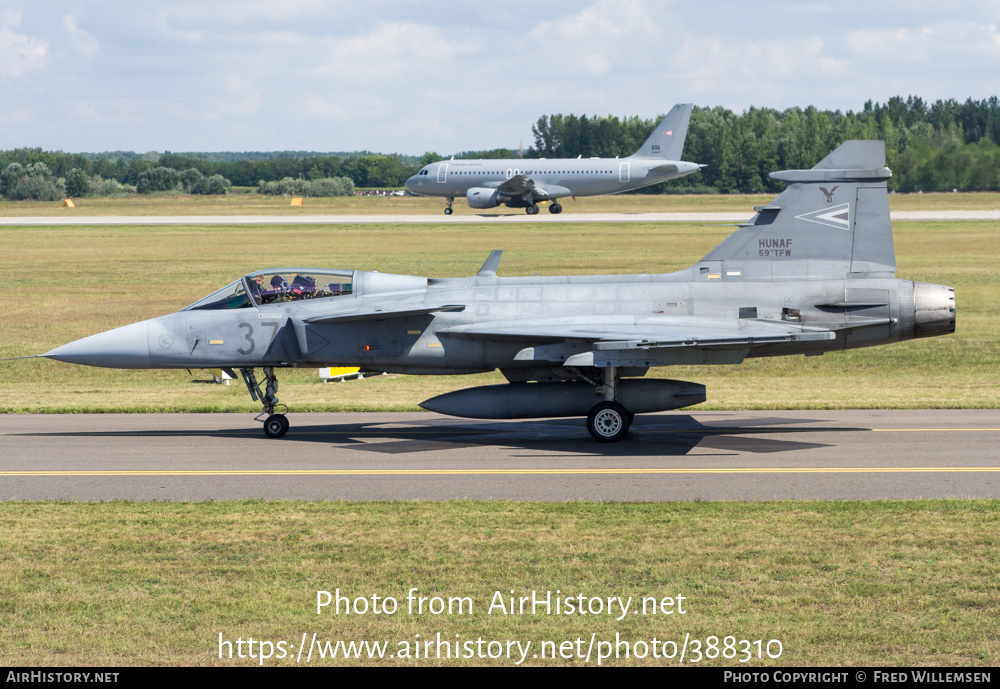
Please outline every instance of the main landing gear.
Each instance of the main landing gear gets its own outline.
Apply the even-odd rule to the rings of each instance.
[[[562,212],[563,208],[560,204],[556,202],[552,202],[549,206],[549,212],[553,214],[558,214]]]
[[[617,442],[626,436],[634,419],[634,414],[628,411],[617,399],[617,391],[619,380],[617,367],[608,366],[603,368],[600,380],[595,380],[572,368],[568,369],[579,378],[595,386],[595,392],[600,396],[604,397],[604,401],[600,402],[590,409],[587,419],[587,429],[593,439],[598,442],[606,443]]]
[[[273,438],[279,438],[286,434],[289,428],[289,422],[284,414],[275,414],[275,407],[282,406],[287,412],[287,407],[278,404],[279,400],[276,395],[278,383],[272,367],[264,367],[262,370],[266,380],[265,389],[263,393],[254,374],[254,368],[241,368],[240,370],[252,399],[261,401],[263,405],[262,412],[254,419],[259,421],[266,416],[263,420],[263,429],[266,436]]]
[[[532,204],[525,207],[526,213],[529,215],[533,215],[537,214],[539,209],[537,205]]]
[[[615,442],[621,439],[628,433],[633,416],[621,404],[611,401],[605,401],[594,406],[588,415],[587,422],[587,427],[592,438],[598,442]]]

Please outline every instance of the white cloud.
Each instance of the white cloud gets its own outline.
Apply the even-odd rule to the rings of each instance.
[[[313,45],[307,52],[308,56],[316,58],[316,67],[307,71],[314,75],[332,75],[339,81],[367,81],[373,90],[381,90],[385,85],[371,79],[400,79],[408,76],[419,77],[422,71],[428,77],[452,66],[456,62],[481,54],[484,47],[468,37],[454,36],[438,27],[412,23],[388,21],[357,35],[309,41]]]
[[[0,134],[2,147],[25,145],[82,150],[134,147],[139,150],[281,149],[423,151],[451,152],[531,143],[530,125],[542,114],[561,113],[654,117],[680,101],[728,108],[808,106],[846,110],[895,95],[937,98],[984,98],[1000,92],[1000,5],[973,0],[950,0],[947,9],[930,0],[822,1],[693,4],[676,0],[509,0],[503,5],[462,7],[411,0],[367,0],[363,3],[293,0],[276,5],[268,0],[154,0],[126,5],[116,0],[47,0],[0,14],[0,76],[7,108],[21,113]],[[67,132],[66,116],[80,125],[76,132]]]
[[[50,45],[47,41],[17,32],[21,17],[21,13],[7,12],[4,16],[0,25],[0,77],[18,78],[30,72],[45,67]]]
[[[349,114],[348,110],[344,108],[341,102],[325,98],[322,94],[311,93],[306,95],[302,105],[303,109],[307,115],[327,121],[345,121],[349,119]]]
[[[223,86],[222,93],[212,100],[210,111],[212,117],[236,116],[245,118],[259,111],[261,104],[261,96],[254,82],[235,74],[226,74],[221,79]]]
[[[63,21],[63,25],[69,36],[69,44],[77,55],[84,57],[92,57],[98,50],[98,42],[86,31],[77,26],[77,18],[73,15],[66,15]]]

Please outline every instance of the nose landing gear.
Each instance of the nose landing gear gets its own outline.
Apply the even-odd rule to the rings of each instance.
[[[268,437],[275,438],[282,437],[288,430],[290,424],[285,415],[281,414],[272,414],[265,419],[263,427],[265,433]]]
[[[260,421],[263,417],[263,429],[266,436],[273,438],[279,438],[286,434],[290,424],[284,414],[275,414],[275,408],[279,406],[287,408],[283,405],[279,405],[279,400],[276,395],[278,383],[272,367],[264,367],[262,370],[266,380],[265,389],[263,393],[254,374],[254,368],[241,368],[240,370],[252,399],[261,401],[263,405],[262,412],[254,419]]]

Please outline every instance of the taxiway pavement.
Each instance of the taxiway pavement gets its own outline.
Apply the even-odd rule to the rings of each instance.
[[[1000,410],[842,411],[693,412],[639,415],[627,440],[610,446],[592,442],[581,418],[516,421],[476,421],[423,413],[290,414],[292,429],[282,440],[267,439],[249,414],[39,415],[0,415],[0,499],[145,500],[189,500],[259,498],[318,499],[506,499],[556,501],[578,499],[615,501],[932,498],[1000,497]]]

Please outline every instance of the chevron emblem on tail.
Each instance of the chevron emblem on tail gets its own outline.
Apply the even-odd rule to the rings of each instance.
[[[838,229],[849,231],[851,226],[850,217],[850,203],[844,203],[833,207],[822,209],[808,213],[796,216],[796,219],[800,219]]]

